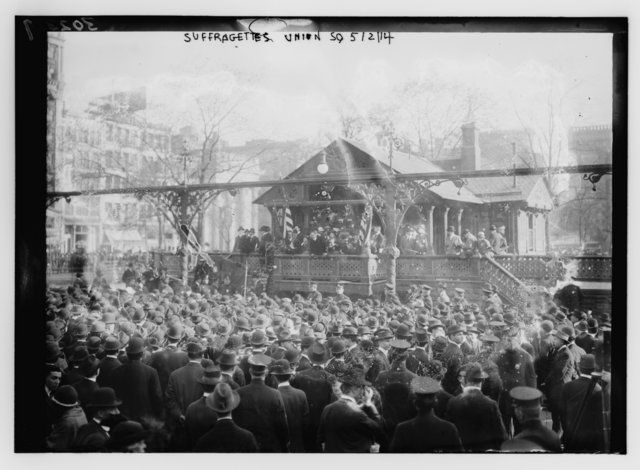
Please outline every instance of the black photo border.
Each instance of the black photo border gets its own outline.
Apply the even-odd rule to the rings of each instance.
[[[42,364],[44,357],[44,325],[41,314],[45,303],[46,137],[47,33],[67,28],[82,17],[89,18],[98,31],[122,32],[129,31],[246,31],[238,20],[253,17],[161,16],[15,16],[15,119],[16,127],[15,282],[15,307],[14,452],[44,452],[46,432],[44,425],[45,402],[42,398],[43,374],[35,364]],[[624,17],[594,18],[502,17],[304,17],[312,21],[311,27],[288,27],[286,31],[368,31],[461,33],[466,32],[522,33],[527,32],[612,33],[613,84],[612,101],[613,163],[617,177],[613,185],[613,247],[612,318],[611,449],[611,453],[627,453],[627,263],[628,75],[628,19]],[[296,17],[290,17],[280,17],[285,21]]]

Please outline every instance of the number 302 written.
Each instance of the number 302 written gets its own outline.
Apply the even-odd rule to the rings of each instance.
[[[83,17],[75,20],[71,23],[72,28],[67,25],[67,20],[60,20],[60,24],[61,28],[60,31],[83,31],[85,28],[89,31],[96,31],[99,29],[93,25],[93,18],[87,17]]]

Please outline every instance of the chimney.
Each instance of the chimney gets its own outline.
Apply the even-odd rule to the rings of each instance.
[[[480,150],[477,132],[474,121],[461,126],[462,134],[462,143],[460,159],[460,171],[471,171],[480,169]]]

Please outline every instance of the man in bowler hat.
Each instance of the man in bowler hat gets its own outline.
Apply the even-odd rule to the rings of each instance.
[[[473,452],[484,452],[488,450],[498,450],[503,442],[507,437],[502,418],[497,403],[483,394],[481,388],[483,380],[488,377],[479,363],[471,363],[466,368],[463,393],[450,399],[447,408],[447,416],[450,421],[455,424],[459,432],[465,450]]]
[[[278,383],[278,389],[283,401],[286,413],[290,436],[290,452],[295,453],[301,453],[305,452],[305,441],[304,437],[309,428],[309,407],[306,395],[303,391],[292,387],[289,382],[293,373],[290,363],[287,359],[276,360],[271,368],[271,375],[277,379]]]
[[[194,452],[201,452],[250,453],[259,451],[258,444],[253,434],[249,431],[237,425],[232,418],[232,411],[237,408],[241,401],[239,394],[235,391],[226,383],[219,383],[211,394],[206,399],[207,406],[216,413],[218,417],[215,425],[205,434],[198,440],[194,448]]]

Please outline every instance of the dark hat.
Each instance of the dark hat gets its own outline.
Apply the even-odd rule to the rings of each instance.
[[[273,361],[270,357],[264,354],[260,353],[259,354],[255,354],[249,357],[248,361],[249,365],[255,368],[266,368]]]
[[[534,407],[540,405],[540,399],[542,396],[542,392],[535,388],[524,386],[518,386],[511,389],[509,393],[511,397],[518,406],[527,407]]]
[[[569,341],[570,341],[575,338],[575,332],[572,326],[568,325],[563,325],[559,328],[563,333],[569,337]]]
[[[352,326],[345,326],[342,332],[342,336],[345,337],[349,338],[353,337],[357,337],[357,329]]]
[[[593,334],[597,333],[598,329],[598,324],[597,320],[593,318],[589,318],[587,321],[588,332]]]
[[[455,324],[453,325],[451,325],[447,330],[447,335],[450,336],[454,335],[461,332],[464,332],[464,330],[461,325]]]
[[[291,363],[298,362],[299,357],[300,353],[296,348],[292,347],[286,347],[284,355],[286,360],[287,360]]]
[[[211,362],[204,367],[204,371],[202,376],[195,381],[203,385],[215,385],[220,382],[221,374],[220,368]]]
[[[325,346],[321,343],[315,341],[309,348],[308,352],[308,356],[311,362],[315,364],[324,364],[328,359],[328,352]]]
[[[106,338],[104,346],[104,350],[107,351],[116,351],[120,349],[121,345],[119,339],[113,336],[110,336]]]
[[[184,330],[181,324],[174,324],[169,327],[169,328],[167,332],[167,336],[169,339],[178,340],[182,339],[184,335]]]
[[[436,393],[441,390],[441,386],[439,382],[430,377],[414,377],[411,382],[411,389],[414,394],[419,395],[432,395]]]
[[[428,325],[428,320],[426,315],[422,314],[418,314],[416,317],[416,324],[419,326],[423,327],[427,327]]]
[[[345,384],[355,386],[371,386],[370,382],[366,381],[365,377],[365,373],[363,368],[354,366],[346,370],[341,376],[340,381]]]
[[[514,324],[516,320],[515,317],[515,315],[511,312],[506,312],[503,317],[504,321],[505,322],[510,325]]]
[[[110,438],[108,442],[108,447],[114,450],[118,450],[130,445],[146,439],[150,433],[141,426],[141,424],[135,421],[123,421],[110,430]]]
[[[540,325],[541,329],[545,331],[547,333],[551,333],[553,330],[553,323],[549,320],[543,320]]]
[[[144,350],[144,342],[142,338],[135,336],[134,336],[130,338],[130,339],[126,349],[127,354],[131,354],[142,353]]]
[[[213,392],[206,398],[205,402],[207,406],[218,413],[229,413],[238,406],[240,402],[240,395],[230,387],[229,384],[222,382],[217,385]]]
[[[100,366],[100,360],[94,355],[89,355],[79,366],[78,371],[85,377],[92,377],[97,374]]]
[[[358,326],[357,330],[358,336],[369,335],[371,334],[371,332],[367,325],[360,325],[362,326]]]
[[[236,352],[230,349],[224,349],[221,354],[217,362],[221,365],[227,366],[236,365],[237,363],[237,359]]]
[[[267,338],[265,334],[262,330],[256,330],[252,333],[251,338],[251,345],[256,347],[260,347],[265,345],[267,342]]]
[[[386,328],[381,328],[375,332],[375,339],[379,341],[382,340],[391,339],[394,337],[390,330]]]
[[[479,337],[480,341],[490,343],[496,343],[500,341],[500,339],[496,336],[489,332],[484,334]]]
[[[596,365],[595,356],[592,354],[585,354],[580,358],[579,367],[581,372],[590,372],[596,370]]]
[[[85,346],[76,346],[73,350],[71,356],[69,357],[69,361],[73,363],[79,363],[85,360],[89,355],[89,354]]]
[[[49,363],[53,363],[57,361],[61,354],[60,348],[58,342],[54,341],[46,341],[46,351],[45,362]]]
[[[570,336],[565,333],[561,330],[554,330],[552,333],[553,335],[562,340],[566,342],[569,342],[570,340]]]
[[[290,363],[287,359],[279,359],[272,364],[270,371],[272,375],[289,375],[293,373],[291,368]]]
[[[246,331],[250,330],[250,326],[249,321],[246,317],[239,317],[236,322],[236,328],[239,330],[246,330]]]
[[[346,346],[344,342],[340,340],[335,340],[337,341],[334,341],[330,348],[332,356],[333,355],[335,355],[343,353],[346,351]]]
[[[586,321],[584,320],[582,320],[578,322],[575,327],[576,331],[582,332],[586,332],[588,330],[588,326]]]
[[[471,363],[467,365],[466,375],[467,381],[477,381],[481,379],[485,379],[489,376],[482,368],[480,363],[474,362],[476,363]]]
[[[303,349],[306,349],[310,347],[316,340],[314,336],[313,336],[306,335],[301,338],[301,343],[300,347]]]
[[[390,342],[390,346],[395,349],[403,351],[405,351],[410,348],[411,345],[408,341],[400,339],[395,339]]]
[[[103,387],[97,389],[92,393],[91,398],[86,406],[94,408],[111,408],[120,406],[123,403],[117,399],[116,394],[113,388],[107,387]]]
[[[78,405],[78,396],[77,392],[73,386],[69,385],[64,385],[56,389],[52,397],[53,403],[63,407],[70,408]]]
[[[421,328],[417,328],[415,332],[415,335],[416,341],[420,343],[429,341],[428,340],[428,335],[427,331]]]
[[[397,328],[395,334],[397,338],[404,339],[411,338],[412,334],[410,330],[410,327],[404,323],[400,323]]]
[[[431,332],[434,329],[438,327],[440,327],[444,329],[444,324],[438,319],[434,319],[436,320],[431,321],[427,330]]]
[[[203,353],[203,349],[201,345],[199,343],[195,342],[189,342],[186,347],[186,352],[191,355],[196,355],[201,354]]]

